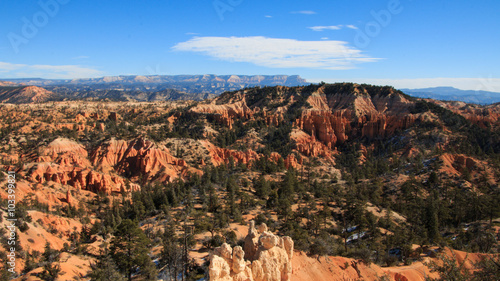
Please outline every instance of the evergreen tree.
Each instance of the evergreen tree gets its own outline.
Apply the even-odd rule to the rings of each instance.
[[[48,263],[52,263],[59,260],[59,251],[52,249],[49,242],[47,241],[45,245],[44,252],[42,256],[42,260]]]
[[[145,268],[150,268],[152,262],[148,255],[149,250],[148,246],[150,242],[149,240],[135,222],[129,219],[124,219],[117,228],[115,235],[111,242],[111,248],[110,246],[111,255],[117,265],[118,269],[128,277],[128,280],[132,280],[132,274],[138,270],[143,274],[142,270]]]
[[[427,199],[427,203],[425,207],[425,226],[427,230],[428,238],[429,238],[431,242],[437,242],[435,241],[439,239],[439,232],[438,209],[436,200],[434,199],[432,195]]]
[[[99,260],[97,264],[92,264],[91,266],[92,270],[89,275],[91,281],[125,281],[126,279],[118,272],[117,267],[111,256],[106,254],[102,256]]]
[[[41,279],[45,281],[53,281],[57,279],[57,278],[61,273],[61,269],[59,265],[55,265],[52,263],[46,263],[43,268],[43,271],[37,276]]]
[[[270,184],[265,178],[262,174],[254,183],[254,188],[257,196],[262,199],[266,200],[270,194],[271,192],[271,188]]]

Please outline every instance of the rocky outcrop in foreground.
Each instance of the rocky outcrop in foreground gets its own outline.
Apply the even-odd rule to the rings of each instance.
[[[209,273],[211,281],[284,281],[291,280],[292,268],[292,261],[294,245],[293,240],[289,237],[279,237],[268,231],[266,225],[262,224],[255,228],[254,221],[251,220],[248,234],[245,239],[244,248],[237,246],[232,248],[226,242],[220,247],[216,248],[210,257],[210,262]]]

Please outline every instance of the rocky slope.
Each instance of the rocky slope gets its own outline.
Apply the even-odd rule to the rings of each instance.
[[[424,120],[426,115],[409,113],[414,104],[407,96],[391,88],[372,88],[355,84],[338,84],[313,87],[301,87],[292,89],[284,87],[271,88],[271,99],[267,100],[269,96],[258,99],[252,89],[223,95],[207,103],[203,103],[191,109],[192,112],[212,115],[219,122],[232,129],[235,120],[254,120],[260,117],[268,124],[278,125],[290,121],[285,119],[290,118],[297,109],[303,109],[299,115],[293,116],[292,122],[295,129],[293,136],[296,150],[309,156],[321,156],[329,158],[334,148],[351,138],[359,138],[378,139],[393,136],[395,132],[405,130],[411,126],[418,120]]]
[[[58,99],[57,95],[52,92],[40,87],[34,86],[22,86],[18,87],[12,86],[0,86],[0,102],[5,103],[11,103],[15,104],[26,103],[40,103],[48,101]]]
[[[435,100],[431,101],[443,107],[463,116],[468,120],[482,128],[487,128],[491,127],[496,128],[500,128],[500,103],[493,104],[482,106],[475,104],[471,104],[463,102],[454,102],[434,101]]]

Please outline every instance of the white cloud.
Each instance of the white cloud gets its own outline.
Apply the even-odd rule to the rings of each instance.
[[[293,11],[290,13],[295,14],[313,15],[317,13],[316,12],[309,10],[303,10],[301,11]]]
[[[314,31],[319,31],[317,32],[328,30],[340,30],[345,27],[345,28],[354,29],[358,29],[356,26],[352,25],[334,25],[332,26],[317,26],[307,27],[310,29]]]
[[[500,78],[495,78],[489,77],[491,78],[419,78],[397,79],[364,78],[342,79],[338,79],[336,80],[327,78],[325,79],[308,79],[308,81],[315,82],[323,81],[330,82],[349,81],[359,83],[365,83],[377,85],[390,85],[396,88],[407,88],[411,89],[420,88],[435,87],[446,86],[453,87],[463,90],[465,90],[500,92]]]
[[[269,15],[265,15],[266,18],[273,18],[273,16]]]
[[[97,77],[103,74],[102,72],[91,68],[82,67],[77,65],[37,65],[15,64],[4,62],[0,62],[0,71],[3,77],[16,78],[43,78],[62,79],[85,78]]]
[[[3,62],[0,62],[0,73],[10,72],[11,71],[15,70],[20,69],[26,66],[27,65],[21,64],[15,64]]]
[[[276,68],[294,68],[339,69],[353,69],[357,63],[374,62],[380,59],[365,56],[360,50],[349,46],[347,42],[341,41],[301,41],[293,39],[288,39],[270,38],[258,36],[254,37],[195,37],[187,41],[176,44],[172,49],[176,51],[186,51],[202,53],[211,57],[232,62],[246,62],[261,66]]]
[[[310,29],[314,31],[318,31],[331,30],[338,30],[342,29],[343,25],[337,25],[333,26],[319,26],[307,27]]]
[[[329,40],[329,38],[327,37],[322,37],[321,40]]]

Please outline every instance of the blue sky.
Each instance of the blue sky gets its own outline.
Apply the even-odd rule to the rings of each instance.
[[[444,1],[440,0],[332,0],[328,1],[278,0],[165,0],[149,1],[115,0],[39,0],[0,1],[0,78],[38,77],[45,78],[80,78],[118,75],[233,74],[297,74],[309,80],[330,82],[347,81],[389,85],[412,88],[434,86],[453,86],[464,89],[500,91],[500,17],[500,0],[475,1],[467,0]]]

